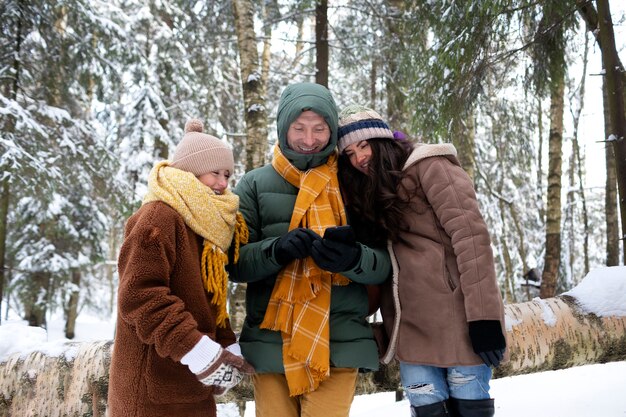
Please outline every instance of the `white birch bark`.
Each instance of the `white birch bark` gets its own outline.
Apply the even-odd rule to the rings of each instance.
[[[41,352],[35,352],[23,357],[18,354],[11,356],[7,361],[0,363],[0,417],[34,416],[63,417],[86,416],[101,417],[105,415],[108,386],[108,377],[112,345],[112,341],[99,341],[90,343],[71,342],[62,346],[63,351],[57,355]]]

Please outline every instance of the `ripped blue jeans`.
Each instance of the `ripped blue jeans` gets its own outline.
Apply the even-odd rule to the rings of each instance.
[[[437,403],[446,400],[450,397],[467,400],[489,399],[489,382],[492,376],[491,368],[486,365],[470,366],[458,366],[446,368],[411,364],[400,361],[400,374],[403,387],[411,406],[419,406]]]

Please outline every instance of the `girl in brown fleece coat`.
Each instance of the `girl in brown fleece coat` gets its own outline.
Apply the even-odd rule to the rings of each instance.
[[[414,146],[405,140],[398,140],[377,112],[363,107],[351,106],[340,114],[338,147],[341,154],[339,166],[340,178],[350,222],[355,228],[359,239],[371,244],[387,240],[394,268],[393,278],[381,289],[381,311],[389,345],[382,359],[385,363],[396,357],[400,363],[401,380],[410,403],[412,416],[490,417],[494,415],[494,404],[488,393],[492,367],[497,367],[503,358],[506,344],[503,330],[504,318],[503,305],[496,279],[489,233],[480,212],[471,180],[460,166],[453,146],[449,144],[432,145],[420,144]]]
[[[247,242],[247,229],[238,210],[238,197],[227,189],[234,164],[232,152],[226,144],[215,137],[202,133],[202,123],[196,119],[187,123],[184,137],[176,149],[172,162],[164,161],[156,163],[150,174],[147,193],[141,208],[129,218],[118,262],[119,277],[117,326],[110,370],[108,405],[110,417],[202,416],[216,417],[216,407],[214,396],[222,394],[239,382],[243,374],[253,372],[252,368],[242,357],[226,313],[227,276],[225,269],[229,247],[233,245],[234,261],[238,255],[239,244]]]

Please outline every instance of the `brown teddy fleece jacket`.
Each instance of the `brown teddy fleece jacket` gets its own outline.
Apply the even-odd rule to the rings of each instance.
[[[200,262],[203,239],[189,228],[178,213],[168,205],[159,201],[146,204],[130,217],[126,225],[125,238],[118,261],[119,277],[117,324],[110,371],[108,402],[109,417],[156,417],[161,416],[216,417],[216,408],[212,388],[201,384],[187,366],[180,363],[180,359],[194,347],[204,334],[226,347],[237,341],[229,323],[226,328],[216,328],[217,312],[202,284]]]

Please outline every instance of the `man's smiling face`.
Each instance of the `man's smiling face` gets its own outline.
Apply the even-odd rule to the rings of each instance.
[[[308,110],[302,112],[294,122],[289,127],[287,134],[287,144],[289,148],[298,153],[305,154],[312,154],[317,153],[326,147],[330,140],[331,132],[329,127],[323,117],[312,111]]]

